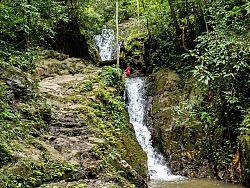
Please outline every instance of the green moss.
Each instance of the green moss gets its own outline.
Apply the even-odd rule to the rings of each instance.
[[[227,179],[231,181],[238,181],[241,175],[240,168],[235,165],[235,159],[237,155],[237,150],[239,142],[236,138],[230,140],[225,136],[225,132],[229,127],[233,128],[233,125],[223,124],[224,119],[220,119],[222,115],[221,110],[223,103],[219,97],[201,87],[196,85],[193,79],[185,80],[181,83],[178,75],[165,68],[157,70],[149,76],[148,80],[147,94],[153,97],[152,106],[150,110],[150,115],[154,118],[152,119],[154,129],[152,137],[154,144],[167,156],[171,155],[170,166],[173,173],[181,174],[186,176],[195,177],[215,177],[219,179]],[[239,146],[245,151],[249,150],[247,141],[244,135],[248,135],[249,121],[249,115],[246,115],[241,127],[238,131],[241,131],[243,146]],[[245,169],[249,166],[248,152],[242,152]],[[244,177],[249,176],[249,170],[244,170]],[[233,136],[237,136],[236,130]]]
[[[1,134],[0,135],[0,187],[32,187],[37,186],[44,182],[52,180],[68,178],[75,172],[75,168],[71,165],[64,162],[52,159],[51,155],[46,155],[47,149],[38,144],[33,144],[36,136],[38,137],[47,131],[48,125],[51,119],[51,107],[39,97],[41,96],[32,93],[33,99],[22,97],[20,102],[10,106],[12,98],[8,97],[10,90],[7,92],[4,91],[8,88],[1,85],[0,94],[1,99],[0,114],[0,120],[1,124],[0,129]],[[26,85],[23,88],[25,94],[29,90]],[[19,92],[19,89],[12,87],[13,92]],[[6,70],[5,74],[7,75],[13,72],[10,71]],[[23,92],[14,96],[16,97],[23,94]],[[17,76],[18,74],[13,73],[13,77]],[[23,80],[26,80],[25,73],[24,76]],[[32,152],[35,152],[33,157]]]
[[[28,102],[24,103],[19,103],[18,106],[19,113],[21,114],[23,118],[36,122],[37,124],[37,126],[36,126],[33,127],[40,131],[45,130],[47,130],[47,124],[49,124],[51,120],[51,108],[46,101],[44,102],[40,99],[38,100],[32,100]],[[38,126],[39,123],[39,127],[36,127]]]
[[[86,186],[85,187],[85,182],[82,180],[81,180],[77,182],[66,182],[54,183],[50,185],[43,185],[39,187],[41,188],[85,188]]]
[[[90,80],[87,80],[83,81],[83,82],[81,86],[81,91],[83,92],[87,92],[92,90],[93,84]]]
[[[76,172],[76,167],[65,162],[63,154],[51,147],[49,143],[57,137],[49,135],[48,128],[50,123],[59,128],[64,137],[71,137],[78,134],[78,129],[88,132],[80,138],[89,143],[89,148],[93,143],[92,153],[87,154],[93,164],[84,169],[84,177],[101,178],[110,177],[110,181],[114,181],[116,185],[129,187],[133,187],[133,184],[142,184],[145,188],[147,179],[146,160],[146,156],[137,142],[125,106],[122,95],[124,89],[125,81],[121,70],[110,67],[104,67],[102,71],[91,66],[81,65],[82,61],[65,59],[60,61],[56,60],[40,59],[40,63],[45,72],[41,77],[53,76],[51,75],[66,70],[65,74],[69,74],[69,68],[74,72],[81,71],[81,68],[85,67],[83,73],[91,75],[81,77],[84,81],[80,83],[70,81],[62,85],[68,92],[61,97],[53,97],[49,92],[45,94],[51,106],[46,102],[42,102],[40,94],[33,100],[27,101],[23,100],[15,106],[15,113],[8,104],[9,100],[4,93],[3,96],[6,100],[4,113],[13,118],[9,118],[0,128],[1,133],[0,138],[1,145],[0,152],[0,156],[3,156],[1,163],[0,174],[0,187],[32,187],[39,186],[48,182],[57,182],[62,180],[69,181]],[[64,127],[63,120],[57,117],[60,108],[64,111],[66,124],[71,120],[76,128],[75,132],[73,129]],[[76,187],[80,187],[85,184],[82,182],[77,183],[69,186]],[[77,153],[74,157],[75,161],[79,159],[81,154]],[[63,187],[65,185],[59,183],[51,186]],[[128,167],[123,165],[120,161],[126,161]],[[81,123],[76,122],[80,119]]]
[[[65,179],[71,177],[76,171],[76,169],[71,165],[70,164],[53,161],[49,161],[43,160],[45,161],[23,160],[21,160],[13,166],[11,167],[6,166],[0,170],[1,175],[0,178],[1,181],[0,186],[8,188],[13,188],[21,186],[24,187],[33,187],[41,185],[43,182],[47,182],[52,180],[56,180]]]
[[[7,145],[0,144],[0,168],[3,164],[4,165],[9,162],[10,162],[12,158],[11,153],[6,146]]]
[[[133,168],[137,170],[137,173],[145,176],[147,174],[147,167],[145,166],[147,159],[145,152],[143,152],[135,139],[133,130],[127,131],[124,130],[122,134],[122,143],[125,143],[120,146],[120,151],[125,150],[125,159]],[[145,178],[147,177],[143,177]]]
[[[165,91],[174,91],[178,90],[178,84],[180,80],[179,75],[174,72],[173,72],[166,68],[160,68],[162,69],[155,70],[155,72],[147,78],[148,87],[147,92],[148,95],[156,95],[161,94]],[[175,94],[171,93],[169,94],[173,95]]]
[[[112,174],[114,178],[120,181],[124,178],[132,182],[139,181],[143,182],[146,178],[146,156],[140,147],[136,140],[133,128],[129,122],[128,114],[126,110],[124,102],[121,96],[117,95],[117,93],[122,93],[124,85],[124,81],[120,71],[109,67],[105,67],[96,80],[98,87],[93,87],[93,92],[95,100],[91,102],[85,110],[88,114],[92,114],[91,118],[88,120],[90,124],[94,125],[93,130],[97,135],[101,135],[101,138],[106,140],[105,144],[101,144],[93,146],[93,155],[102,160],[100,165],[100,169]],[[123,160],[127,161],[131,168],[127,169],[119,163]],[[131,175],[135,169],[137,175]],[[138,177],[140,173],[143,177]]]

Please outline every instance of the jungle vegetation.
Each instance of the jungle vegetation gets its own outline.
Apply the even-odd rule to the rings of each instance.
[[[167,67],[176,71],[182,78],[181,87],[185,87],[192,80],[192,87],[195,91],[194,98],[190,98],[194,104],[190,110],[190,116],[194,116],[202,122],[205,128],[204,130],[208,136],[204,146],[210,150],[207,158],[211,158],[211,166],[215,169],[213,174],[216,178],[216,166],[223,156],[223,163],[231,163],[236,152],[240,145],[242,137],[250,135],[250,96],[250,2],[245,0],[119,0],[120,9],[119,20],[120,25],[126,23],[133,31],[131,35],[145,37],[145,61],[149,74],[157,67]],[[115,28],[115,0],[0,0],[0,120],[1,140],[5,140],[5,137],[17,136],[23,138],[32,133],[23,128],[23,123],[14,104],[22,100],[30,100],[36,98],[37,81],[25,77],[26,73],[34,75],[36,66],[35,62],[42,50],[54,50],[72,57],[77,57],[92,61],[95,65],[96,58],[93,52],[93,36],[98,33],[104,28]],[[8,150],[8,143],[0,142],[0,167],[13,160]],[[239,177],[239,181],[249,185],[250,168],[249,163],[244,163],[243,176]],[[45,104],[43,114],[37,115],[35,120],[44,121],[42,129],[46,131],[46,114],[50,113]],[[11,125],[15,126],[8,135],[3,133]],[[62,168],[66,171],[70,171],[72,167],[62,164]],[[139,2],[139,9],[136,8]],[[19,129],[25,132],[20,133]]]

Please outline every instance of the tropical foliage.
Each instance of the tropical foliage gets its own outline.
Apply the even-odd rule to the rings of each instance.
[[[155,67],[168,67],[174,69],[180,74],[182,79],[180,87],[189,89],[187,97],[177,105],[172,108],[178,116],[177,126],[186,126],[194,119],[201,122],[207,137],[202,140],[204,157],[210,158],[210,167],[215,169],[222,166],[226,168],[232,163],[235,154],[241,143],[243,135],[249,135],[250,83],[250,2],[246,0],[168,0],[119,0],[119,19],[120,27],[124,27],[125,33],[123,37],[129,41],[127,49],[133,50],[132,39],[142,37],[145,62],[148,69]],[[36,66],[36,60],[40,51],[46,49],[54,49],[72,56],[76,56],[89,59],[93,45],[93,36],[100,32],[103,27],[115,28],[115,0],[17,0],[13,1],[3,0],[0,3],[0,124],[1,135],[8,130],[19,139],[28,139],[28,135],[48,129],[44,117],[38,109],[30,123],[22,122],[20,113],[15,109],[15,104],[23,100],[36,99],[37,82],[33,78]],[[7,142],[9,138],[2,136],[0,140],[0,166],[7,164],[13,159],[10,153],[11,148]],[[100,76],[104,79],[105,86],[110,86],[121,79],[119,69],[107,68]],[[106,94],[104,89],[98,93],[97,97],[112,108],[120,106],[119,100]],[[50,178],[44,173],[47,168],[56,168],[59,164],[50,163],[41,170],[41,175],[46,181],[50,181],[53,177],[58,178],[58,171]],[[93,81],[87,80],[81,85],[81,93],[87,93],[93,89]],[[246,178],[249,174],[249,168],[243,168],[243,182],[250,184]],[[65,172],[74,171],[72,167],[59,165]],[[29,181],[28,185],[37,185],[39,181],[34,179],[26,180],[19,181]],[[45,164],[35,164],[31,163],[36,170]],[[45,104],[40,108],[45,108],[46,113],[51,113]],[[126,31],[130,26],[132,31],[130,37]],[[38,131],[33,125],[39,122],[40,127]],[[210,155],[206,153],[205,148],[209,148]],[[118,92],[122,94],[122,88],[117,88]],[[189,120],[185,114],[192,116]],[[11,126],[10,122],[14,122],[15,126]],[[215,172],[212,176],[218,176]],[[115,119],[115,115],[110,116]],[[219,157],[223,155],[223,160]]]

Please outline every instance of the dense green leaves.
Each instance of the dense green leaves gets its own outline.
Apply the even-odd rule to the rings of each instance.
[[[247,115],[245,120],[241,123],[250,106],[249,92],[250,88],[250,44],[250,2],[246,0],[185,0],[167,0],[163,1],[151,0],[139,0],[139,10],[136,0],[119,0],[119,22],[126,35],[130,27],[136,37],[142,37],[145,49],[145,60],[148,66],[170,66],[175,69],[185,77],[188,83],[192,80],[190,96],[171,109],[179,119],[176,123],[176,127],[189,126],[198,121],[202,124],[204,136],[201,141],[200,150],[202,157],[207,158],[216,176],[216,168],[228,168],[238,144],[238,138],[240,133],[245,133],[249,128]],[[13,1],[1,1],[0,6],[0,71],[6,70],[8,66],[33,74],[35,67],[34,61],[37,57],[37,51],[41,48],[49,48],[58,45],[55,37],[61,35],[60,42],[73,36],[64,34],[74,29],[73,34],[85,34],[88,40],[92,40],[94,35],[104,28],[115,28],[115,0],[76,0],[72,1],[54,0],[17,0]],[[0,127],[3,132],[9,129],[8,121],[18,121],[17,126],[8,130],[13,137],[24,138],[25,127],[31,128],[31,124],[21,124],[10,106],[12,90],[21,95],[27,95],[27,91],[31,91],[29,79],[24,79],[28,83],[21,81],[11,74],[9,87],[7,87],[7,76],[0,80],[0,121],[4,126]],[[120,70],[109,67],[105,67],[103,72],[96,78],[103,81],[103,88],[96,93],[97,98],[111,110],[112,121],[119,125],[118,117],[122,104],[120,99],[107,94],[105,88],[114,85],[118,82],[122,82],[122,74]],[[0,165],[8,162],[10,158],[7,147],[0,145],[0,154],[3,159]],[[82,83],[81,90],[83,95],[94,90],[92,81]],[[127,39],[127,50],[134,50],[128,41],[134,36],[121,36]],[[94,105],[97,115],[102,117],[105,112],[100,110],[98,105]],[[119,92],[123,92],[123,83],[115,89]],[[43,117],[38,117],[31,113],[36,118],[31,121],[43,121]],[[30,185],[35,184],[32,178]],[[28,113],[28,108],[22,112]],[[14,180],[18,182],[25,180]]]
[[[0,29],[1,35],[0,39],[4,42],[8,42],[12,43],[15,47],[19,47],[42,44],[44,40],[48,38],[53,37],[54,33],[53,29],[56,27],[59,21],[67,21],[68,19],[66,12],[66,7],[62,6],[59,2],[55,2],[50,0],[44,1],[30,1],[30,3],[25,0],[20,0],[13,3],[0,3],[0,16],[1,24]],[[2,51],[6,51],[3,48]]]
[[[11,152],[7,149],[5,145],[1,144],[0,145],[0,167],[8,162],[10,162],[12,157],[11,154]]]

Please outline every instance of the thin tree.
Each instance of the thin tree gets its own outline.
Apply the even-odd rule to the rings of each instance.
[[[117,45],[116,43],[117,49],[117,65],[116,65],[118,69],[119,67],[119,58],[120,54],[119,41],[119,23],[118,19],[119,11],[119,4],[117,0],[116,5],[116,28],[117,32],[116,30],[117,36]]]

